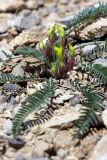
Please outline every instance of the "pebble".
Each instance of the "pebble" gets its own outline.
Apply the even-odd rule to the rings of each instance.
[[[18,16],[17,16],[15,20],[14,25],[16,27],[20,30],[26,30],[30,29],[35,26],[40,24],[40,19],[38,19],[36,11],[24,10],[20,12]],[[30,20],[30,24],[29,22]]]
[[[107,127],[107,109],[105,109],[102,113],[102,119],[105,126]]]
[[[86,45],[86,46],[82,48],[82,52],[80,52],[84,55],[88,55],[86,54],[90,53],[90,51],[91,51],[97,46],[95,45]]]
[[[39,14],[43,17],[49,16],[48,15],[49,13],[47,8],[40,8],[38,12],[38,14]]]
[[[12,19],[12,15],[10,14],[1,13],[0,16],[0,33],[5,33],[7,30],[8,32],[8,30],[10,27],[10,23],[8,22]],[[1,5],[0,4],[0,6],[1,6]]]
[[[59,98],[55,99],[53,99],[53,102],[56,104],[64,104],[63,100]]]
[[[64,149],[62,149],[62,148],[58,150],[57,153],[58,156],[63,159],[65,156],[66,154],[67,156],[68,151]]]
[[[25,160],[25,158],[21,155],[16,155],[16,156],[15,160]]]
[[[47,158],[39,157],[34,157],[36,158],[32,158],[32,160],[50,160],[46,157]]]
[[[24,69],[23,69],[21,64],[16,65],[13,69],[12,72],[12,74],[13,74],[17,76],[18,75],[22,77],[24,76]]]
[[[39,157],[44,157],[45,156],[45,152],[50,149],[50,147],[49,143],[42,141],[44,140],[39,141],[40,140],[36,141],[35,148],[32,152],[32,158]]]
[[[25,4],[23,0],[0,0],[0,11],[6,11],[4,12],[9,11],[14,11],[18,9],[20,9],[26,6],[25,5]]]
[[[4,112],[3,111],[7,106],[7,102],[2,102],[4,103],[0,103],[0,113]]]
[[[8,92],[12,92],[17,90],[18,89],[18,85],[16,84],[10,83],[6,83],[3,85],[3,89],[4,89]]]
[[[37,9],[38,8],[38,4],[37,1],[32,0],[28,0],[26,3],[27,8],[30,9]]]
[[[78,95],[74,95],[70,100],[70,104],[73,106],[74,106],[80,103],[80,97]]]
[[[29,45],[33,43],[37,44],[36,43],[41,39],[37,37],[39,36],[37,36],[38,34],[34,32],[25,31],[27,32],[23,32],[19,34],[19,35],[15,37],[16,38],[12,40],[9,44],[9,48],[10,50],[14,50],[16,47],[27,44]]]
[[[106,109],[107,107],[107,100],[105,100],[104,99],[103,104],[105,107]]]
[[[40,0],[36,2],[38,2],[38,7],[44,7],[44,0]]]
[[[23,147],[24,147],[25,143],[24,141],[18,138],[14,139],[13,137],[13,139],[9,139],[8,142],[10,147],[17,149],[19,149]]]
[[[0,103],[2,103],[6,102],[6,96],[2,95],[0,95]]]
[[[12,121],[9,119],[7,119],[4,124],[4,128],[3,126],[4,132],[5,134],[10,135],[12,130]]]
[[[106,135],[102,137],[98,142],[94,148],[92,155],[92,160],[107,160],[107,135]]]
[[[79,112],[82,106],[81,104],[76,104],[74,108],[75,111],[78,112]]]
[[[71,0],[60,0],[60,4],[67,5],[70,1]]]

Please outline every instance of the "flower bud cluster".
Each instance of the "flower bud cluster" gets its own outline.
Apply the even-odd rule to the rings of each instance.
[[[45,43],[42,41],[40,42],[39,47],[42,52],[46,57],[49,63],[50,70],[53,76],[57,79],[59,79],[60,78],[70,70],[73,68],[75,60],[75,52],[74,48],[68,41],[65,35],[65,31],[62,26],[58,24],[53,24],[49,29],[47,33],[47,37],[48,37]]]

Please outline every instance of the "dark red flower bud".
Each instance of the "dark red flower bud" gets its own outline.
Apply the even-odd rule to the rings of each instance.
[[[71,58],[69,58],[67,62],[67,67],[66,65],[67,69],[67,70],[71,70],[73,67],[75,63],[75,60]]]
[[[44,51],[45,49],[45,55],[49,57],[50,56],[52,51],[52,47],[48,41],[47,41],[45,45]]]

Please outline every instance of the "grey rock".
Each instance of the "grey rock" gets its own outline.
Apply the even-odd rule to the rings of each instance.
[[[92,158],[91,156],[92,160],[107,160],[107,135],[105,135],[105,137],[104,135],[96,145],[92,154]]]
[[[18,89],[18,85],[16,84],[10,83],[6,83],[3,85],[3,89],[4,89],[8,92],[12,92],[17,90]]]
[[[2,102],[4,103],[0,103],[0,113],[2,113],[4,109],[5,110],[7,107],[7,102]]]
[[[44,0],[40,0],[36,2],[38,2],[38,7],[43,7],[44,5]]]
[[[94,64],[100,64],[104,66],[105,67],[107,67],[107,62],[106,58],[102,57],[102,58],[95,59],[93,63]]]
[[[15,66],[12,71],[12,74],[16,75],[20,75],[22,78],[24,75],[24,71],[21,64],[19,64]]]
[[[81,107],[83,106],[80,104],[76,104],[74,110],[77,112],[79,112]]]
[[[44,157],[45,156],[45,152],[50,149],[50,147],[49,143],[42,141],[36,141],[35,148],[32,152],[32,159],[39,158],[40,157]]]
[[[90,51],[91,51],[97,46],[95,45],[86,45],[86,46],[82,48],[82,54],[84,55],[88,55],[86,54],[90,53]]]
[[[10,26],[10,22],[12,18],[12,14],[8,14],[2,13],[0,15],[0,33],[4,33],[9,29],[11,25]],[[1,3],[0,5],[1,7]]]
[[[49,13],[47,8],[40,8],[38,12],[39,14],[40,15],[42,16],[40,17],[44,17],[48,16]]]
[[[72,95],[68,92],[63,93],[63,91],[61,92],[60,88],[59,90],[58,88],[55,93],[55,97],[56,96],[62,93],[63,94],[57,98],[53,100],[54,103],[59,104],[63,104],[65,100],[66,101],[67,101],[72,98],[73,95]]]
[[[0,0],[0,11],[14,11],[20,8],[25,7],[25,4],[23,0]]]
[[[74,95],[71,95],[70,92],[66,92],[59,98],[62,99],[64,101],[66,101],[72,98]]]
[[[32,160],[50,160],[48,158],[38,157],[34,157],[36,158],[32,158]]]
[[[75,105],[80,103],[80,97],[78,95],[74,95],[70,100],[70,104],[74,106],[75,106]]]
[[[38,17],[37,18],[37,13],[34,11],[26,10],[24,10],[20,12],[13,22],[15,27],[17,27],[19,29],[26,29],[24,30],[30,29],[35,26],[40,24],[40,21]]]
[[[0,95],[0,103],[2,103],[6,102],[6,96],[2,95]]]
[[[55,96],[56,98],[56,96],[64,94],[64,91],[61,89],[59,88],[55,90],[54,98]]]
[[[4,133],[8,134],[7,135],[11,134],[12,128],[12,121],[9,119],[7,119],[4,124],[3,130],[4,128]]]
[[[26,7],[29,9],[37,9],[38,7],[38,5],[37,1],[32,0],[28,0],[26,3]]]
[[[102,119],[105,126],[107,127],[107,109],[105,109],[102,113]]]
[[[27,31],[25,32],[24,30],[23,32],[19,34],[19,35],[15,37],[16,38],[12,40],[9,44],[9,49],[12,50],[13,50],[17,47],[22,45],[29,44],[29,45],[33,43],[37,44],[36,43],[41,39],[37,36],[39,35],[35,32],[31,32]]]
[[[52,6],[48,8],[49,13],[56,12],[58,12],[58,8],[54,6]]]
[[[11,97],[10,101],[8,105],[12,108],[13,106],[17,104],[17,102],[14,97]]]
[[[103,104],[105,107],[106,109],[107,107],[107,100],[105,100],[104,99]]]
[[[63,100],[59,98],[55,98],[57,99],[53,99],[53,102],[56,104],[64,104]]]
[[[60,148],[62,149],[60,149],[57,151],[57,155],[63,159],[65,156],[66,154],[67,156],[68,151],[64,149]]]
[[[82,41],[83,40],[89,40],[93,37],[92,36],[96,38],[100,38],[107,34],[107,18],[100,18],[99,20],[87,26],[82,30],[81,30],[79,35]]]
[[[25,158],[21,155],[16,155],[16,159],[14,160],[25,160]]]
[[[70,1],[71,0],[60,0],[60,4],[67,5]]]

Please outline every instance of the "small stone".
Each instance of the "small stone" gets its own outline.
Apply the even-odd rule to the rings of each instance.
[[[80,99],[78,95],[74,95],[70,100],[71,105],[75,106],[75,105],[80,103]]]
[[[75,156],[73,155],[72,156],[68,156],[67,155],[66,160],[77,160],[79,159]]]
[[[89,52],[93,50],[94,48],[95,50],[96,45],[86,45],[86,46],[82,48],[82,54],[84,55],[88,55],[86,54],[91,53]]]
[[[92,160],[107,160],[107,135],[105,135],[105,137],[104,135],[96,145],[92,154],[92,158],[91,156]]]
[[[70,1],[71,0],[60,0],[60,4],[67,5]]]
[[[9,11],[15,11],[24,7],[25,7],[25,4],[23,0],[0,0],[0,11],[6,11],[4,12]]]
[[[75,111],[78,112],[79,112],[82,106],[81,104],[76,104],[74,108]]]
[[[56,89],[55,92],[54,97],[58,97],[56,96],[63,94],[63,90],[61,89]]]
[[[10,23],[8,22],[12,19],[12,15],[10,14],[1,13],[0,16],[0,33],[5,33],[10,27]],[[0,3],[1,4],[1,0]],[[0,5],[0,6],[1,6],[2,5]]]
[[[40,21],[38,17],[37,16],[36,12],[28,10],[23,10],[23,12],[22,10],[20,14],[19,12],[19,14],[16,18],[14,22],[14,26],[17,27],[17,28],[23,30],[21,29],[26,29],[24,30],[29,29],[30,29],[35,26],[41,23],[40,22]],[[30,20],[30,24],[29,22]]]
[[[63,131],[59,131],[55,137],[54,139],[55,149],[56,150],[60,149],[61,148],[65,148],[70,145],[71,140],[72,142],[72,137],[70,132],[66,132],[66,130],[61,130]],[[67,138],[64,138],[65,137]]]
[[[9,44],[9,45],[10,50],[12,50],[19,46],[27,44],[31,45],[29,44],[35,43],[35,44],[40,41],[40,37],[43,37],[43,34],[39,34],[34,32],[30,32],[26,31],[27,32],[23,32],[19,34],[19,35],[15,37],[16,38],[12,40]]]
[[[24,71],[21,64],[16,65],[13,69],[12,72],[12,74],[13,74],[17,76],[18,75],[22,77],[24,76]]]
[[[41,15],[43,17],[49,16],[48,15],[49,13],[47,8],[40,8],[38,12],[40,16]]]
[[[100,19],[93,23],[87,26],[82,30],[80,32],[79,36],[81,40],[89,40],[93,37],[96,38],[100,38],[104,36],[105,34],[106,36],[107,30],[107,18],[100,18]]]
[[[27,8],[30,9],[37,9],[38,7],[37,1],[32,0],[28,0],[26,3]]]
[[[54,160],[63,160],[59,157],[57,156],[51,156],[51,159]]]
[[[66,154],[67,156],[68,151],[64,149],[60,149],[57,151],[57,155],[63,159],[65,156]]]
[[[107,127],[107,109],[105,109],[102,113],[102,119],[105,126]]]
[[[36,2],[38,2],[38,7],[43,7],[44,5],[44,0],[40,0]]]
[[[15,160],[25,160],[25,158],[21,155],[17,155]]]
[[[20,148],[24,147],[25,143],[25,142],[18,138],[14,139],[9,139],[8,144],[9,142],[9,146],[16,149],[20,149]]]
[[[20,101],[20,96],[18,94],[15,98],[16,102],[19,103]]]
[[[6,96],[2,95],[0,95],[0,103],[2,103],[6,102]]]
[[[36,89],[32,88],[27,88],[27,91],[28,95],[31,95],[37,91]]]
[[[44,25],[47,29],[52,23],[54,23],[58,20],[59,20],[58,14],[54,12],[52,12],[52,14],[51,12],[49,16],[45,18],[45,21],[43,21],[43,27]]]
[[[53,102],[56,104],[64,104],[63,100],[59,98],[55,98],[57,99],[53,99]]]
[[[7,107],[7,102],[3,102],[5,103],[0,103],[0,113],[2,113],[4,109],[5,110]]]
[[[105,100],[104,99],[103,104],[105,107],[106,109],[107,107],[107,100]]]
[[[32,160],[50,160],[48,158],[38,157],[34,157],[36,158],[32,158]]]
[[[65,101],[67,101],[73,97],[73,95],[71,95],[68,93],[64,93],[64,95],[60,96],[59,99]]]
[[[17,90],[18,89],[18,85],[16,84],[10,83],[6,83],[3,85],[3,89],[4,89],[8,92],[12,92]]]
[[[12,130],[12,121],[9,119],[7,119],[4,124],[3,130],[4,128],[4,133],[7,133],[5,134],[10,135]]]
[[[45,152],[50,149],[50,145],[46,142],[42,141],[36,141],[35,150],[33,150],[32,155],[33,158],[38,157],[44,157],[45,156]]]

